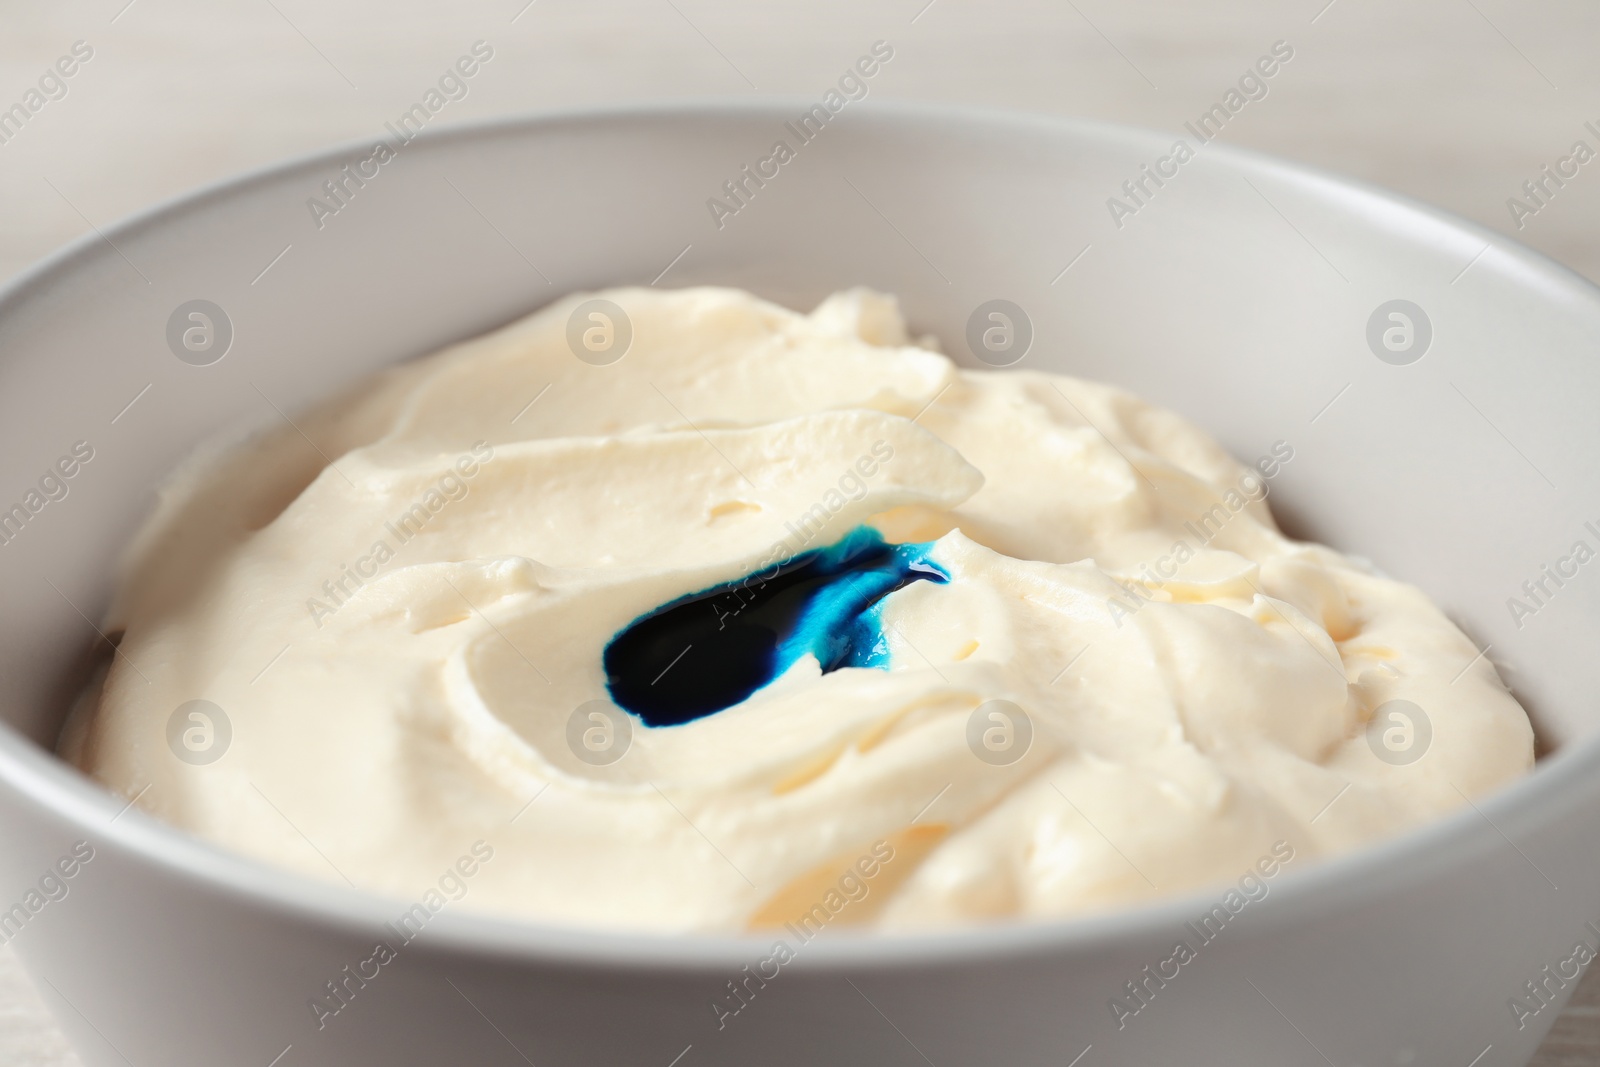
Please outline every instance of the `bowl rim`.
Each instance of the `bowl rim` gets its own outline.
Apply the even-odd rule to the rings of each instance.
[[[411,901],[311,878],[224,849],[139,811],[10,724],[0,720],[0,786],[14,789],[22,802],[70,824],[87,839],[246,908],[356,938],[370,936]],[[1398,835],[1285,872],[1272,883],[1273,907],[1255,911],[1250,925],[1260,936],[1409,888],[1494,847],[1514,833],[1545,828],[1581,805],[1584,788],[1600,794],[1599,731],[1559,746],[1521,777],[1449,814]],[[805,970],[865,971],[1092,953],[1161,940],[1216,902],[1229,886],[1218,884],[1092,915],[1054,919],[1031,918],[903,932],[835,932],[797,956]],[[723,971],[765,956],[780,933],[659,933],[552,923],[489,912],[446,909],[434,916],[417,951],[624,971]],[[1600,309],[1600,287],[1560,263],[1476,222],[1399,193],[1319,168],[1236,146],[1210,145],[1207,166],[1272,177],[1319,195],[1383,205],[1412,226],[1384,224],[1411,242],[1445,231],[1476,237],[1499,254],[1520,261],[1528,288],[1559,289]],[[256,188],[346,159],[371,144],[361,138],[269,163],[169,197],[69,242],[0,287],[2,318],[119,238],[130,238]],[[643,122],[694,124],[761,117],[779,123],[814,102],[805,97],[767,95],[754,99],[687,98],[630,104],[544,110],[466,122],[416,135],[433,148],[582,125],[622,128]],[[872,99],[851,109],[854,124],[966,128],[1080,138],[1162,151],[1174,134],[1107,121],[968,105]]]

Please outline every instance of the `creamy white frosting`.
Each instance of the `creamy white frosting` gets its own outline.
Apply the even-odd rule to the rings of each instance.
[[[910,339],[893,299],[860,290],[838,294],[805,316],[729,289],[576,294],[499,331],[401,366],[246,446],[202,454],[175,475],[134,547],[106,629],[124,634],[102,690],[68,724],[61,751],[89,773],[178,826],[272,864],[410,899],[476,841],[494,849],[462,906],[607,927],[732,931],[825,912],[842,924],[911,928],[998,917],[1073,915],[1237,878],[1284,840],[1302,857],[1334,853],[1434,818],[1526,771],[1534,759],[1530,721],[1471,642],[1421,593],[1327,548],[1282,537],[1263,499],[1294,448],[1264,441],[1258,465],[1240,465],[1191,423],[1110,386],[1030,371],[967,371]],[[601,650],[630,621],[672,600],[834,541],[864,522],[894,541],[929,541],[949,583],[914,582],[882,602],[891,668],[823,671],[811,656],[741,704],[677,727],[634,727],[622,758],[600,766],[567,741],[575,708],[607,696]],[[578,359],[568,345],[568,316],[595,295],[625,308],[633,336],[624,358],[602,367]],[[222,708],[232,733],[222,757],[197,765],[176,756],[168,720],[193,699]],[[1381,759],[1366,724],[1393,699],[1425,709],[1432,741],[1413,763]],[[1008,722],[973,712],[997,699],[1024,710],[1032,743],[1009,764],[968,741]]]

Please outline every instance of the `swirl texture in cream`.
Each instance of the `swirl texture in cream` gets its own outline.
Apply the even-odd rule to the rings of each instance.
[[[557,922],[658,931],[734,931],[798,920],[823,905],[839,925],[916,929],[984,919],[1074,916],[1235,879],[1282,840],[1304,857],[1336,853],[1435,818],[1523,773],[1533,761],[1530,721],[1477,649],[1422,593],[1328,548],[1283,537],[1265,504],[1269,485],[1294,459],[1289,442],[1262,442],[1261,459],[1244,466],[1186,420],[1109,386],[1033,371],[970,371],[911,338],[892,299],[857,289],[800,315],[731,289],[576,294],[499,331],[400,366],[247,445],[203,453],[174,475],[133,549],[106,627],[122,634],[119,655],[63,733],[62,754],[154,814],[231,849],[308,875],[409,899],[475,841],[495,850],[462,906]],[[733,617],[786,562],[857,536],[921,545],[944,580],[910,580],[851,607],[871,612],[872,644],[842,667],[804,649],[736,703],[656,727],[617,708],[603,659],[616,636],[663,607],[711,589],[705,610]],[[620,305],[632,326],[626,355],[603,366],[574,356],[568,318],[594,298]],[[172,718],[197,699],[226,713],[228,751],[208,762],[183,758]],[[667,665],[694,684],[741,665],[708,645]],[[1424,711],[1423,723],[1372,724],[1395,707]]]

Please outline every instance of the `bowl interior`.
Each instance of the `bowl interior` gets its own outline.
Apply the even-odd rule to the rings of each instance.
[[[768,105],[563,116],[465,129],[408,143],[358,184],[341,171],[373,156],[370,143],[252,176],[87,238],[0,296],[0,576],[8,609],[0,618],[0,715],[21,734],[49,746],[94,646],[119,554],[147,512],[161,477],[201,439],[275,423],[365,373],[505,322],[572,290],[624,284],[732,284],[802,309],[838,288],[860,283],[897,294],[913,323],[967,364],[966,321],[981,302],[1003,297],[1026,311],[1035,339],[1021,365],[1107,380],[1184,413],[1248,462],[1285,442],[1295,456],[1271,485],[1275,511],[1292,534],[1321,539],[1422,587],[1486,650],[1554,747],[1597,732],[1600,661],[1578,652],[1600,638],[1600,580],[1573,559],[1576,541],[1600,550],[1596,452],[1600,300],[1587,282],[1499,237],[1348,183],[1185,137],[1191,158],[1177,161],[1173,137],[1087,124],[916,108],[855,105],[802,143],[794,123],[803,106]],[[220,306],[234,333],[225,357],[203,367],[175,356],[167,326],[178,306],[196,299]],[[1410,303],[1411,347],[1385,348],[1388,303]],[[747,177],[781,140],[793,154],[758,184]],[[93,452],[70,479],[50,476],[75,447]]]

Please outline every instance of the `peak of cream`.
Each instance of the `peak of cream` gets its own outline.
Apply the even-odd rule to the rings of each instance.
[[[607,928],[726,932],[806,918],[889,930],[1001,918],[1073,916],[1228,880],[1279,840],[1306,857],[1337,852],[1429,820],[1525,771],[1533,761],[1529,720],[1476,649],[1422,594],[1324,547],[1283,538],[1266,507],[1266,480],[1294,452],[1283,441],[1248,468],[1185,420],[1111,387],[1032,371],[967,371],[910,337],[893,299],[858,289],[802,315],[729,289],[579,293],[490,334],[393,369],[246,446],[200,454],[175,474],[134,544],[105,628],[125,633],[102,688],[86,696],[61,738],[65,757],[169,821],[267,863],[409,899],[470,842],[489,841],[498,857],[461,906]],[[863,527],[921,550],[948,580],[905,583],[876,601],[873,664],[828,670],[808,651],[737,704],[678,725],[651,727],[608,704],[604,649],[634,621],[700,590],[724,590],[707,611],[735,611],[742,583]],[[614,302],[632,325],[626,356],[602,367],[575,356],[568,318],[594,298]],[[231,742],[209,763],[180,758],[168,740],[174,710],[203,699],[227,714]],[[1432,735],[1421,759],[1387,759],[1368,725],[1393,700],[1425,709]],[[860,901],[827,892],[875,842],[889,855]],[[717,670],[690,650],[665,670]]]

